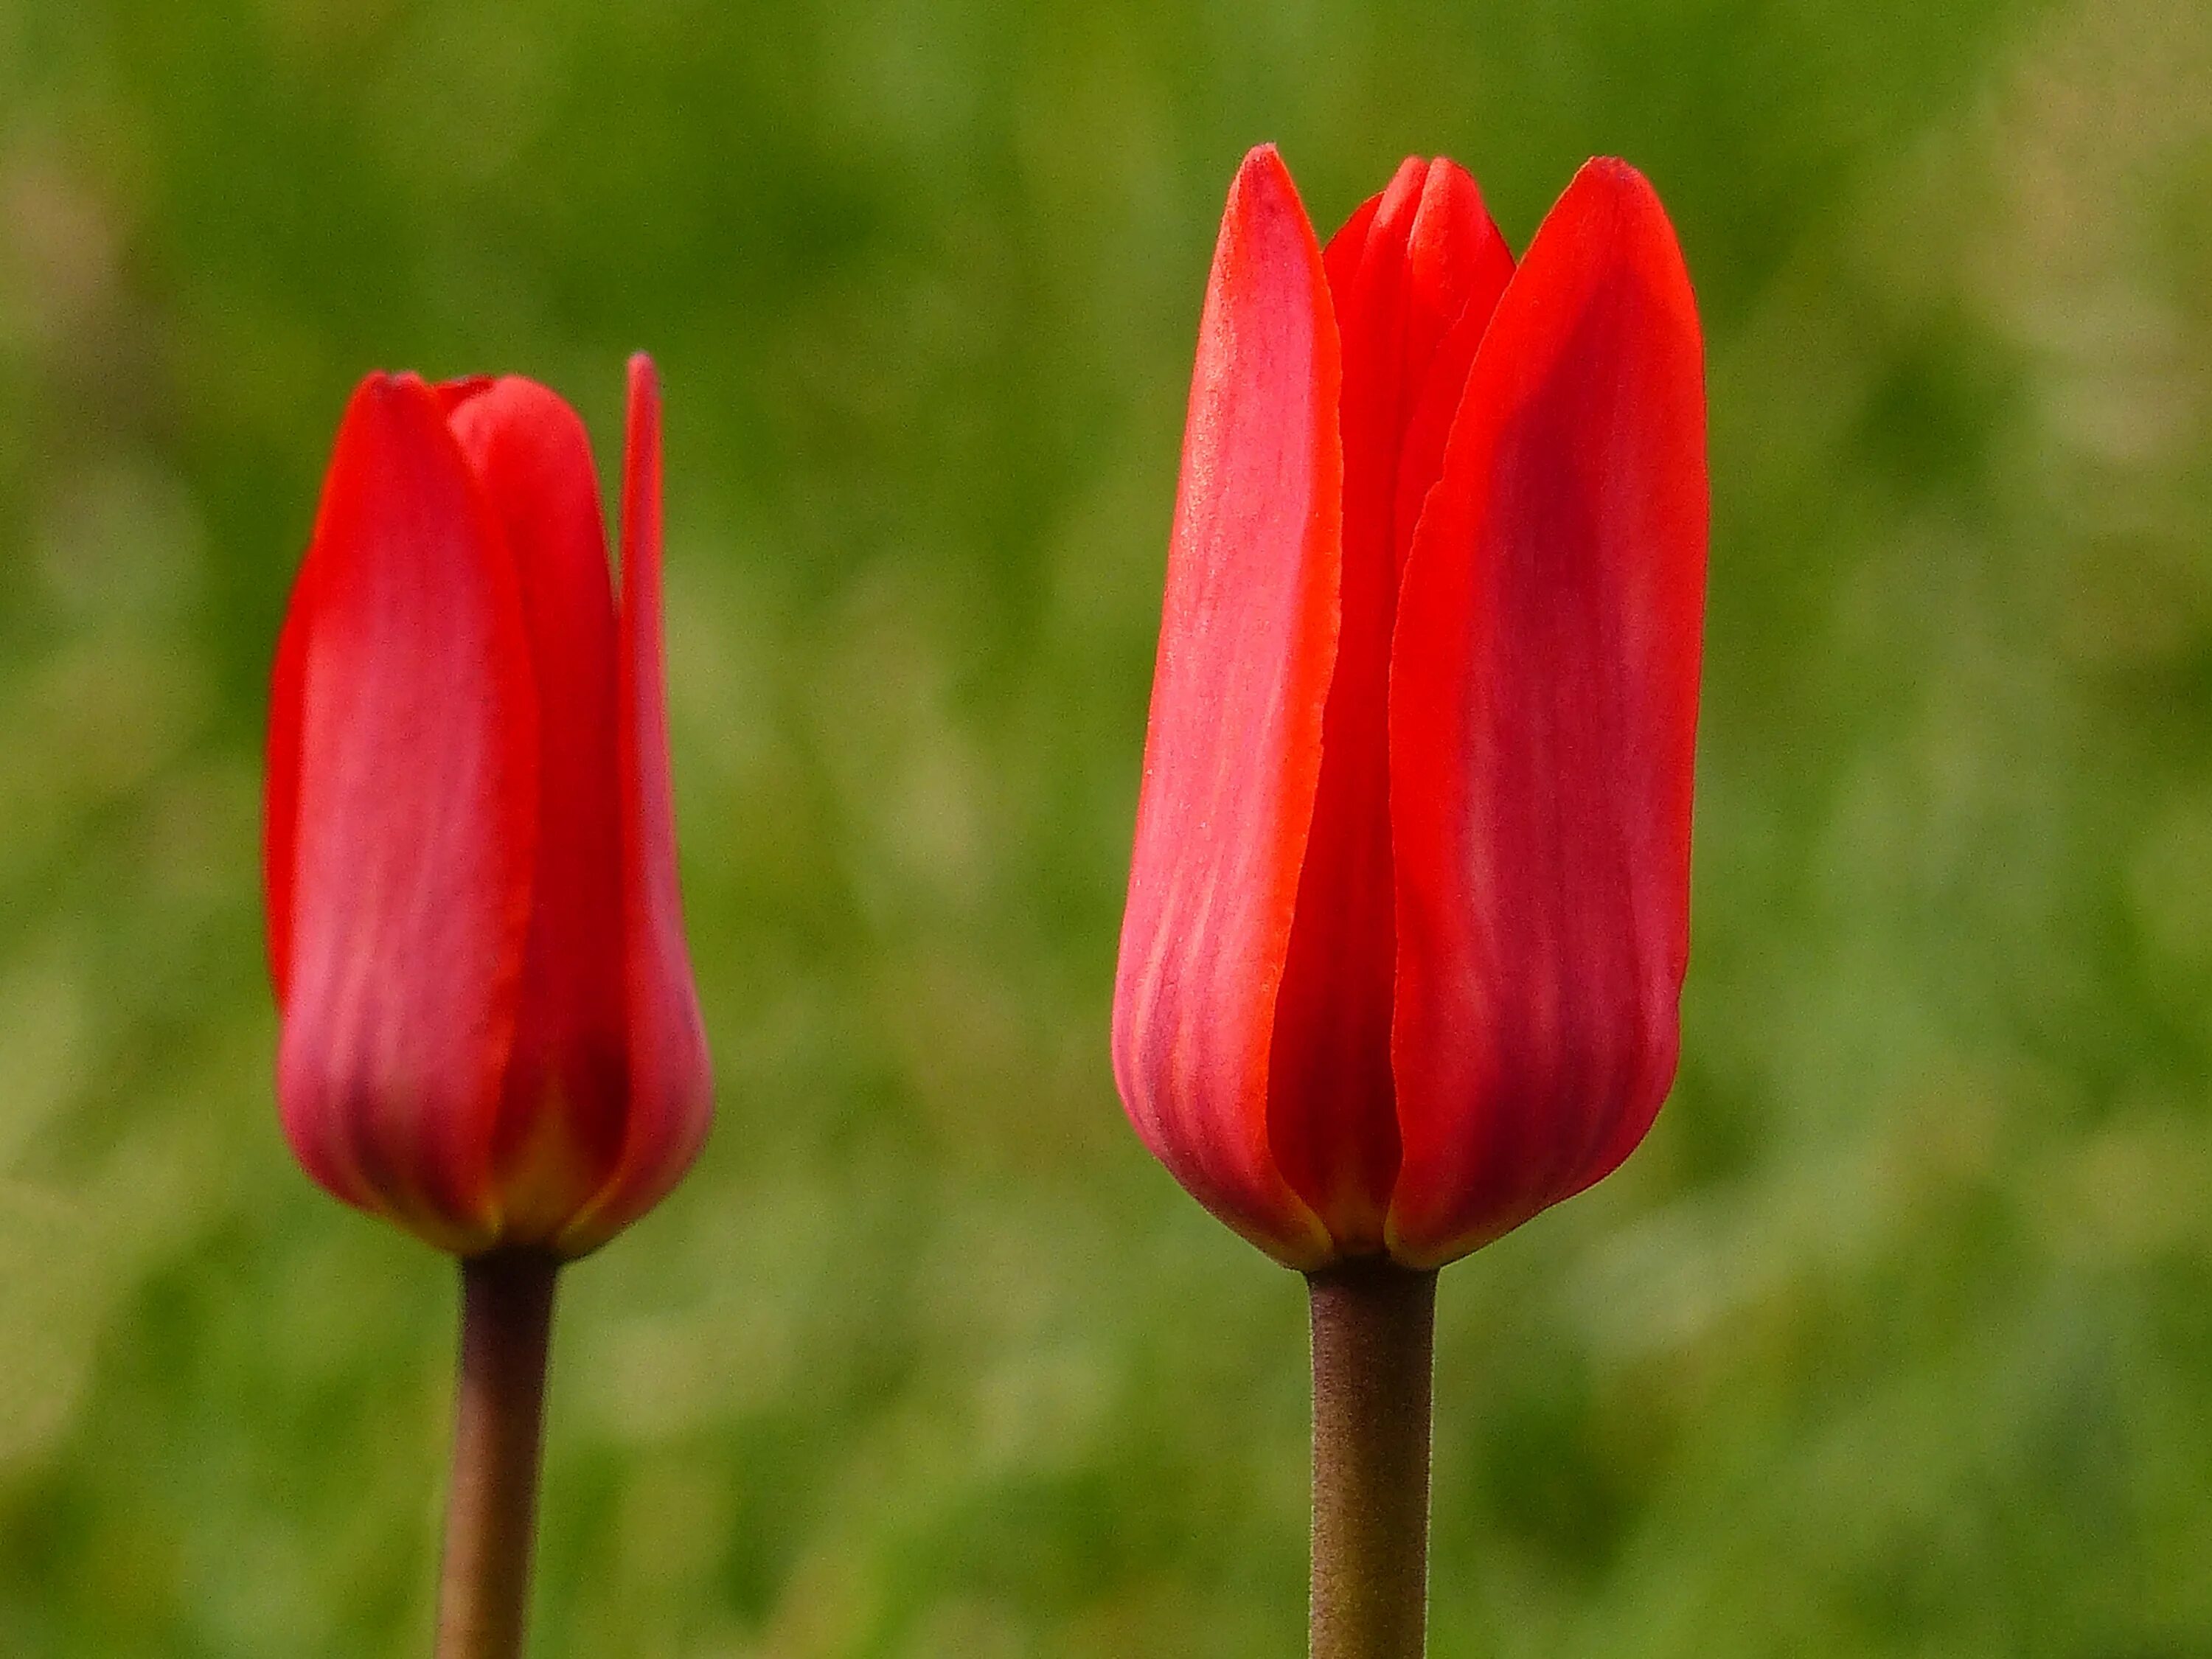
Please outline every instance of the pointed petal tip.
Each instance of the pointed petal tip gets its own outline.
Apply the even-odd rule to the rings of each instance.
[[[1317,275],[1322,256],[1310,218],[1291,173],[1273,145],[1262,145],[1249,154],[1232,182],[1224,205],[1209,293],[1209,307],[1222,295],[1215,292],[1224,283],[1242,283],[1259,264],[1282,261],[1285,270],[1313,265]],[[1313,298],[1322,312],[1327,312],[1326,277],[1315,286]]]
[[[1694,288],[1678,234],[1655,188],[1643,173],[1620,158],[1599,155],[1583,164],[1547,214],[1522,266],[1534,287],[1584,295],[1633,275],[1672,330],[1702,350]]]
[[[1449,156],[1438,155],[1427,161],[1425,165],[1429,187],[1432,189],[1464,186],[1479,188],[1474,175],[1469,169]]]
[[[342,445],[348,433],[363,421],[372,421],[388,432],[393,422],[409,422],[411,414],[428,413],[432,420],[442,426],[447,414],[446,388],[434,386],[414,372],[376,370],[363,377],[349,397],[340,423],[339,440]]]
[[[359,416],[371,410],[381,407],[385,401],[392,377],[386,370],[371,370],[359,380],[348,394],[340,420],[340,431]]]
[[[1576,185],[1601,185],[1609,189],[1648,197],[1656,201],[1656,190],[1646,174],[1629,161],[1613,155],[1596,155],[1587,160],[1578,170],[1569,188]]]
[[[503,438],[520,434],[526,441],[556,444],[567,452],[554,476],[562,477],[589,470],[589,441],[582,417],[565,398],[544,384],[527,377],[510,374],[441,383],[434,388],[446,419],[480,474],[485,471],[490,450]]]
[[[1607,203],[1626,222],[1632,217],[1654,221],[1671,231],[1671,226],[1656,189],[1647,176],[1634,166],[1618,157],[1601,155],[1590,158],[1578,170],[1560,198],[1561,204],[1593,197]]]
[[[660,386],[657,368],[648,354],[639,350],[628,360],[626,379],[627,393],[624,439],[625,513],[624,544],[626,554],[633,534],[628,512],[644,502],[631,502],[629,497],[634,483],[644,483],[650,496],[651,535],[658,544],[658,514]],[[640,469],[649,462],[654,475],[649,481],[639,477]]]
[[[386,402],[420,396],[435,398],[436,390],[422,375],[413,370],[378,371],[363,382],[380,401]]]
[[[1277,199],[1297,200],[1297,188],[1286,163],[1273,142],[1255,146],[1243,158],[1231,190],[1231,211],[1249,192]]]

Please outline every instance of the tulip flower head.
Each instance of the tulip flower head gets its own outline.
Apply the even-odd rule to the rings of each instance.
[[[523,1245],[570,1257],[592,1249],[665,1196],[693,1158],[709,1122],[709,1069],[682,928],[668,763],[661,636],[659,404],[651,363],[632,360],[622,503],[623,591],[617,607],[591,452],[581,421],[554,392],[520,377],[429,385],[412,375],[371,374],[349,404],[276,652],[269,739],[264,851],[268,945],[281,1018],[277,1090],[285,1133],[306,1170],[336,1195],[460,1255]]]
[[[1672,1081],[1686,951],[1691,798],[1708,515],[1702,351],[1692,290],[1668,222],[1646,180],[1618,161],[1589,162],[1553,209],[1517,268],[1469,176],[1449,161],[1412,161],[1322,249],[1281,160],[1267,147],[1246,159],[1224,215],[1202,319],[1173,532],[1113,1020],[1115,1074],[1130,1119],[1153,1152],[1213,1212],[1279,1260],[1304,1269],[1376,1255],[1418,1268],[1440,1267],[1602,1177],[1642,1139]]]

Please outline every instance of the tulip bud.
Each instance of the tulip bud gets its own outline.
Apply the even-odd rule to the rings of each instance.
[[[1370,1255],[1431,1269],[1489,1241],[1611,1171],[1644,1135],[1674,1077],[1686,947],[1691,795],[1708,514],[1701,346],[1693,298],[1671,228],[1648,183],[1620,161],[1589,162],[1553,210],[1517,269],[1469,176],[1449,161],[1412,161],[1322,250],[1280,159],[1267,147],[1247,158],[1227,204],[1201,325],[1173,532],[1113,1019],[1115,1074],[1128,1115],[1151,1150],[1213,1212],[1280,1261],[1305,1269]]]
[[[550,391],[519,377],[430,385],[412,375],[371,374],[349,403],[276,653],[269,738],[264,849],[268,945],[282,1024],[277,1072],[283,1126],[302,1166],[334,1194],[459,1255],[523,1245],[570,1257],[592,1250],[665,1196],[693,1158],[709,1123],[709,1068],[682,929],[668,763],[661,632],[659,404],[652,366],[632,360],[623,496],[623,594],[617,608],[592,455],[581,421]]]

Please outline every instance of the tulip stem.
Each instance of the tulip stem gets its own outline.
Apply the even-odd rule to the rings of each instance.
[[[439,1609],[436,1659],[520,1659],[528,1605],[544,1392],[557,1258],[542,1252],[505,1249],[462,1261],[462,1310],[454,1447]]]
[[[1313,1383],[1313,1470],[1310,1647],[1311,1659],[1421,1659],[1425,1645],[1435,1273],[1365,1258],[1310,1273]]]

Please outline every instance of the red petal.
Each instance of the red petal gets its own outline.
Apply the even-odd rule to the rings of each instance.
[[[530,380],[511,377],[446,388],[451,426],[500,522],[519,574],[539,716],[538,811],[532,908],[512,1060],[492,1153],[506,1242],[542,1242],[600,1188],[621,1152],[627,1093],[620,836],[616,750],[616,623],[602,510],[588,439],[580,418],[557,395]]]
[[[1333,296],[1347,291],[1364,258],[1372,227],[1389,192],[1385,191],[1364,200],[1323,247],[1324,272]],[[1409,158],[1401,167],[1400,175],[1422,166],[1417,158]]]
[[[1403,568],[1422,503],[1441,470],[1444,441],[1487,321],[1513,270],[1513,260],[1470,175],[1448,158],[1431,162],[1409,158],[1379,198],[1357,263],[1336,252],[1352,226],[1331,244],[1332,294],[1344,344],[1345,520],[1346,566],[1372,565],[1360,578],[1375,582],[1382,642],[1386,650],[1398,574]]]
[[[485,374],[462,377],[437,383],[431,388],[450,423],[456,414],[469,403],[489,391],[497,382],[497,378]]]
[[[1471,178],[1450,161],[1407,161],[1370,213],[1356,261],[1349,252],[1359,217],[1332,242],[1328,261],[1343,344],[1344,496],[1342,629],[1327,711],[1319,793],[1275,1027],[1269,1131],[1285,1175],[1348,1253],[1379,1249],[1400,1152],[1389,1056],[1395,950],[1389,807],[1388,678],[1398,577],[1421,505],[1443,463],[1443,433],[1512,262]]]
[[[428,387],[412,377],[372,376],[356,393],[338,435],[293,629],[281,653],[276,726],[297,730],[295,784],[279,769],[276,796],[296,791],[278,1091],[287,1133],[307,1169],[331,1189],[453,1249],[476,1249],[490,1239],[488,1145],[510,1045],[529,899],[537,721],[515,576],[502,539]]]
[[[1455,163],[1443,159],[1431,163],[1405,252],[1401,419],[1390,519],[1394,568],[1402,572],[1427,495],[1442,473],[1447,440],[1462,400],[1479,345],[1516,267],[1507,245],[1488,214],[1474,179]]]
[[[662,624],[661,461],[659,392],[652,364],[641,353],[630,360],[623,507],[623,582],[619,635],[617,749],[629,1041],[629,1112],[618,1164],[599,1194],[561,1234],[559,1248],[576,1255],[594,1248],[659,1201],[686,1170],[705,1139],[711,1116],[711,1071],[683,927],[668,744]]]
[[[1128,1115],[1145,1142],[1190,1191],[1224,1221],[1279,1258],[1301,1266],[1327,1259],[1330,1243],[1310,1212],[1283,1179],[1269,1147],[1267,1108],[1269,1042],[1320,764],[1321,721],[1335,643],[1339,570],[1338,348],[1319,249],[1288,173],[1271,147],[1249,155],[1229,196],[1203,316],[1188,420],[1116,987],[1113,1044],[1116,1077]]]
[[[1686,946],[1690,803],[1708,519],[1701,347],[1692,296],[1671,228],[1646,181],[1620,162],[1587,166],[1550,215],[1492,319],[1407,572],[1394,647],[1390,712],[1399,934],[1395,1066],[1404,1156],[1389,1216],[1393,1253],[1415,1265],[1446,1261],[1601,1177],[1641,1139],[1673,1078]]]

